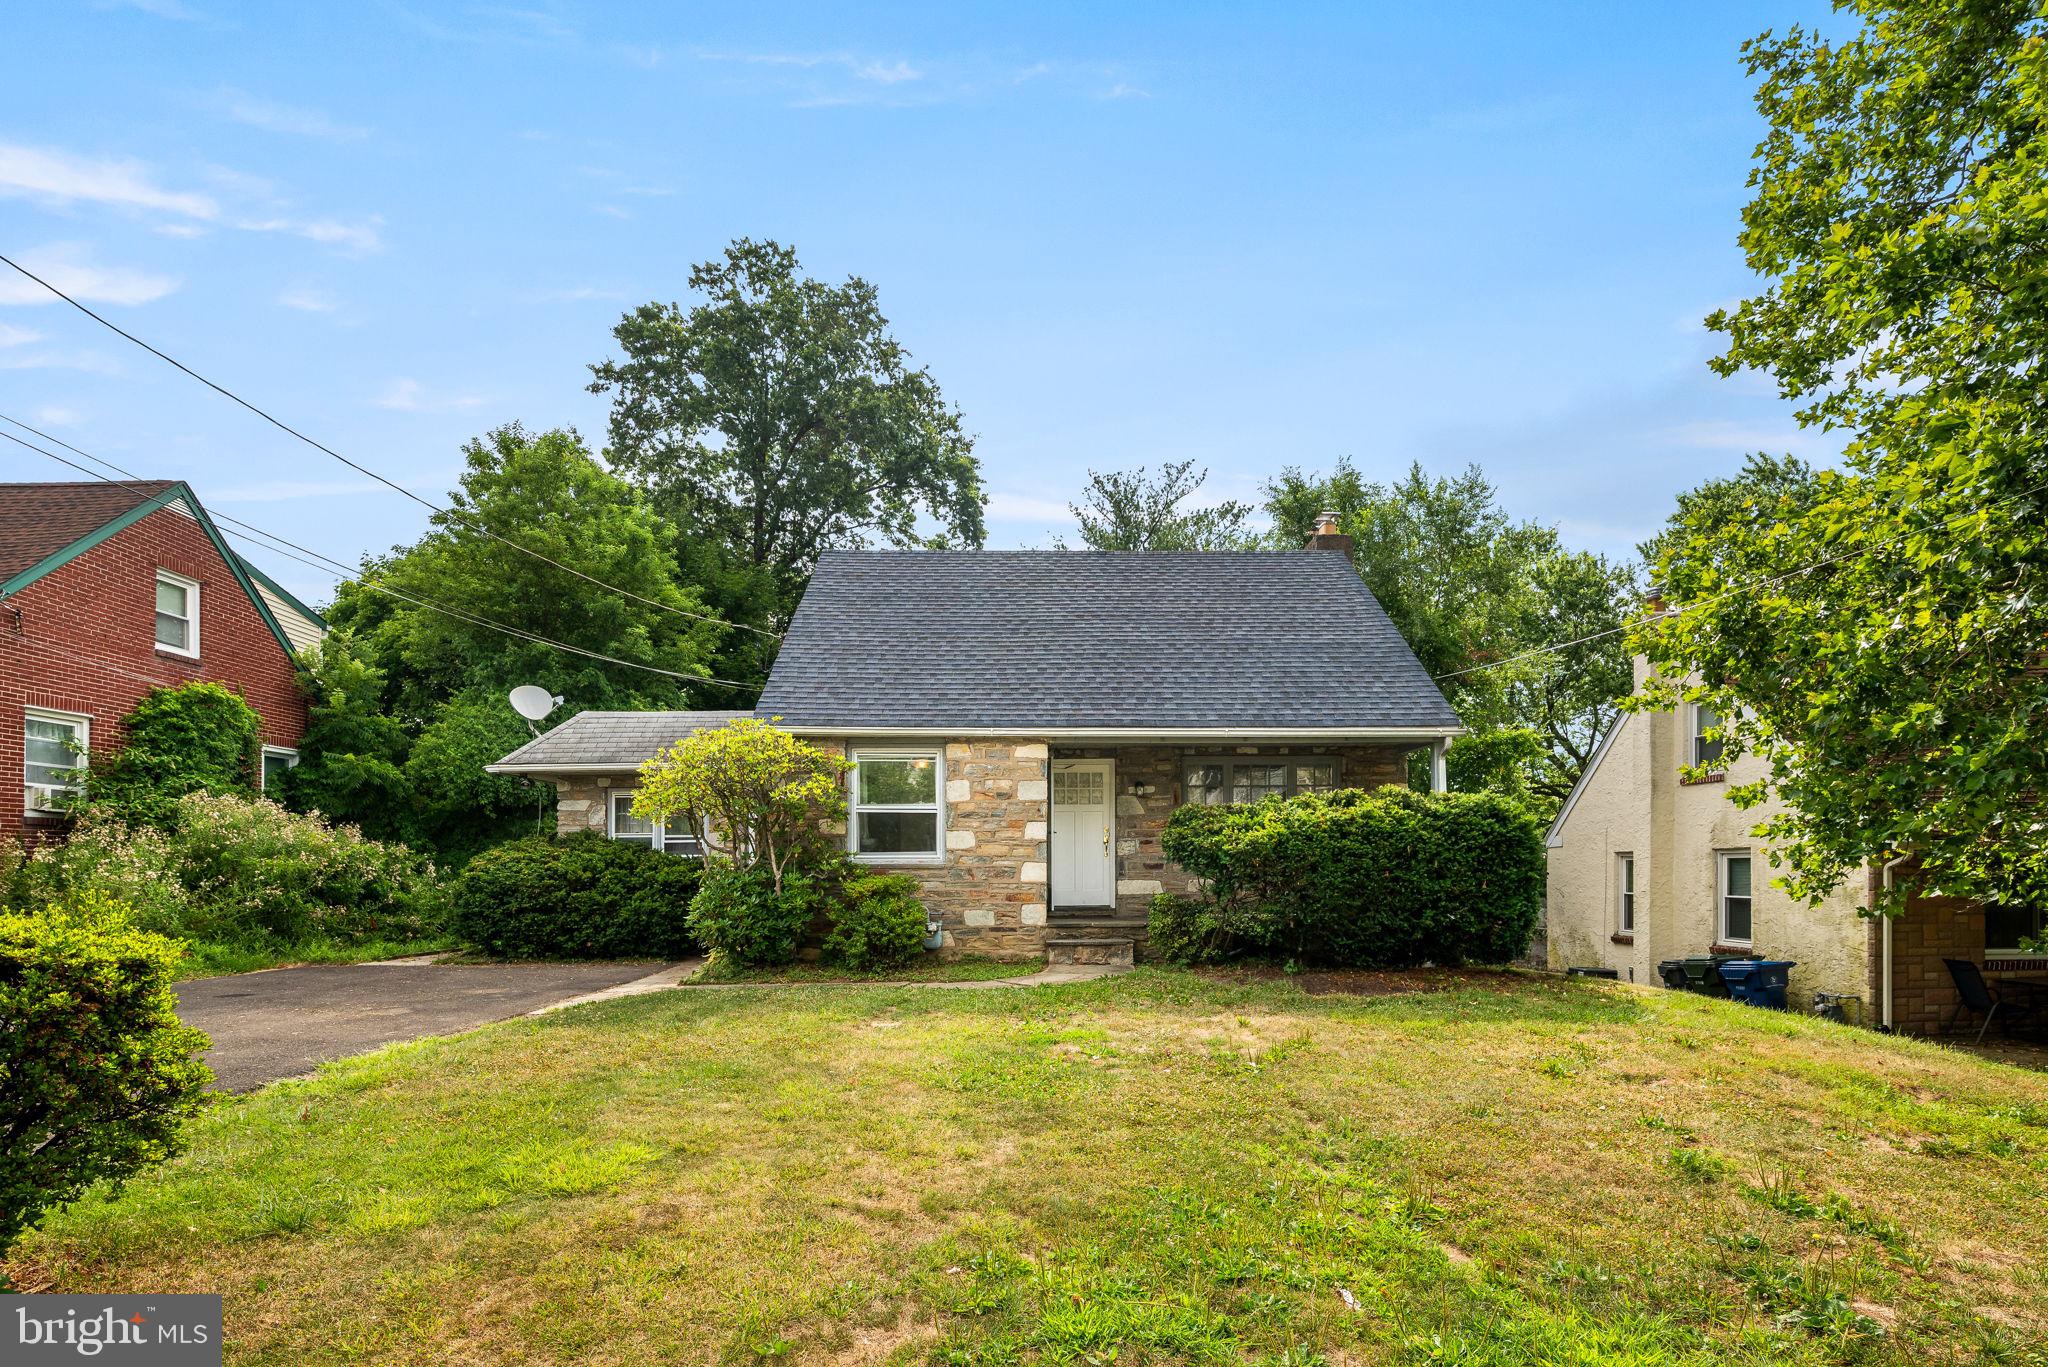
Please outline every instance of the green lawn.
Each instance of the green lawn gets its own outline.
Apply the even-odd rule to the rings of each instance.
[[[863,972],[811,962],[799,962],[781,966],[753,967],[739,965],[723,955],[712,955],[689,981],[695,983],[774,983],[955,982],[985,981],[1034,975],[1042,970],[1043,964],[994,960],[977,956],[943,961],[932,955],[920,955],[909,964],[889,970]]]
[[[794,1362],[1591,1364],[2043,1363],[2048,1351],[2048,1077],[1921,1045],[1678,994],[1511,976],[1400,996],[1308,996],[1290,981],[1233,984],[1149,970],[1069,987],[967,991],[831,987],[659,993],[391,1049],[222,1105],[201,1124],[193,1152],[114,1199],[82,1202],[24,1245],[12,1271],[31,1287],[224,1291],[232,1363],[505,1363]]]

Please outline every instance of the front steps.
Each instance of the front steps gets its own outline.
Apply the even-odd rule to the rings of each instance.
[[[1050,921],[1046,951],[1048,965],[1097,965],[1129,967],[1142,956],[1147,937],[1145,922],[1140,919],[1110,916],[1055,916]]]

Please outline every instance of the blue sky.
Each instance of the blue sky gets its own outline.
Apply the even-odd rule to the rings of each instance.
[[[120,323],[346,453],[437,500],[458,471],[460,442],[503,421],[575,426],[601,445],[605,405],[584,388],[620,312],[647,299],[684,300],[687,268],[743,234],[794,244],[812,275],[873,281],[896,334],[964,412],[986,472],[993,546],[1046,545],[1087,472],[1190,457],[1210,467],[1213,495],[1249,497],[1281,465],[1324,467],[1345,454],[1373,475],[1481,464],[1513,513],[1557,524],[1570,544],[1621,554],[1662,521],[1674,494],[1761,448],[1828,456],[1763,380],[1714,378],[1702,315],[1753,287],[1735,242],[1757,124],[1736,49],[1757,31],[1825,17],[1815,4],[894,6],[236,6],[213,0],[53,3],[14,12],[0,98],[0,251],[48,272]],[[347,560],[418,536],[424,510],[285,437],[16,279],[0,280],[0,409],[147,475],[188,478],[211,506]],[[0,479],[69,478],[61,468],[14,447],[0,453]],[[322,602],[332,581],[259,555],[286,585]]]

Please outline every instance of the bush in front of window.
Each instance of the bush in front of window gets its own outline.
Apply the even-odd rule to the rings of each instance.
[[[884,970],[906,963],[923,952],[929,913],[918,897],[919,885],[913,877],[901,874],[875,874],[854,872],[839,884],[830,914],[832,926],[821,947],[822,962],[860,972]]]
[[[1155,895],[1147,912],[1147,950],[1165,962],[1183,966],[1221,962],[1237,955],[1244,947],[1242,940],[1226,928],[1223,905],[1209,898],[1183,897],[1163,892]]]
[[[1170,819],[1162,840],[1166,856],[1204,880],[1217,925],[1226,936],[1222,948],[1322,965],[1376,968],[1510,962],[1525,953],[1539,915],[1545,879],[1544,847],[1538,822],[1521,804],[1497,794],[1428,794],[1388,786],[1375,792],[1353,791],[1271,799],[1240,807],[1183,808]]]
[[[679,826],[688,822],[706,844],[723,850],[743,871],[760,873],[780,893],[790,872],[817,868],[829,847],[822,825],[844,818],[846,807],[842,781],[850,763],[768,723],[754,718],[739,718],[718,727],[693,732],[642,766],[632,811],[638,818]]]
[[[95,894],[31,912],[0,912],[0,1077],[7,1081],[0,1089],[0,1256],[49,1209],[74,1201],[99,1182],[118,1182],[179,1151],[183,1123],[201,1107],[210,1072],[196,1056],[208,1045],[205,1034],[178,1023],[171,986],[181,955],[174,941],[133,928],[120,905]]]
[[[588,832],[560,839],[531,837],[495,847],[474,857],[452,885],[453,929],[468,942],[495,956],[505,958],[682,958],[696,952],[698,945],[688,926],[689,907],[700,886],[699,862]]]
[[[818,901],[818,884],[810,874],[784,868],[779,885],[766,866],[739,866],[720,860],[708,861],[688,915],[688,928],[706,949],[744,966],[783,965],[793,960],[812,921]]]

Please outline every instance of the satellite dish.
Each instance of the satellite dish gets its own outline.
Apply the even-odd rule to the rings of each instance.
[[[564,700],[560,697],[552,695],[545,689],[531,684],[514,688],[509,695],[510,705],[517,713],[530,722],[536,722],[546,717]]]

